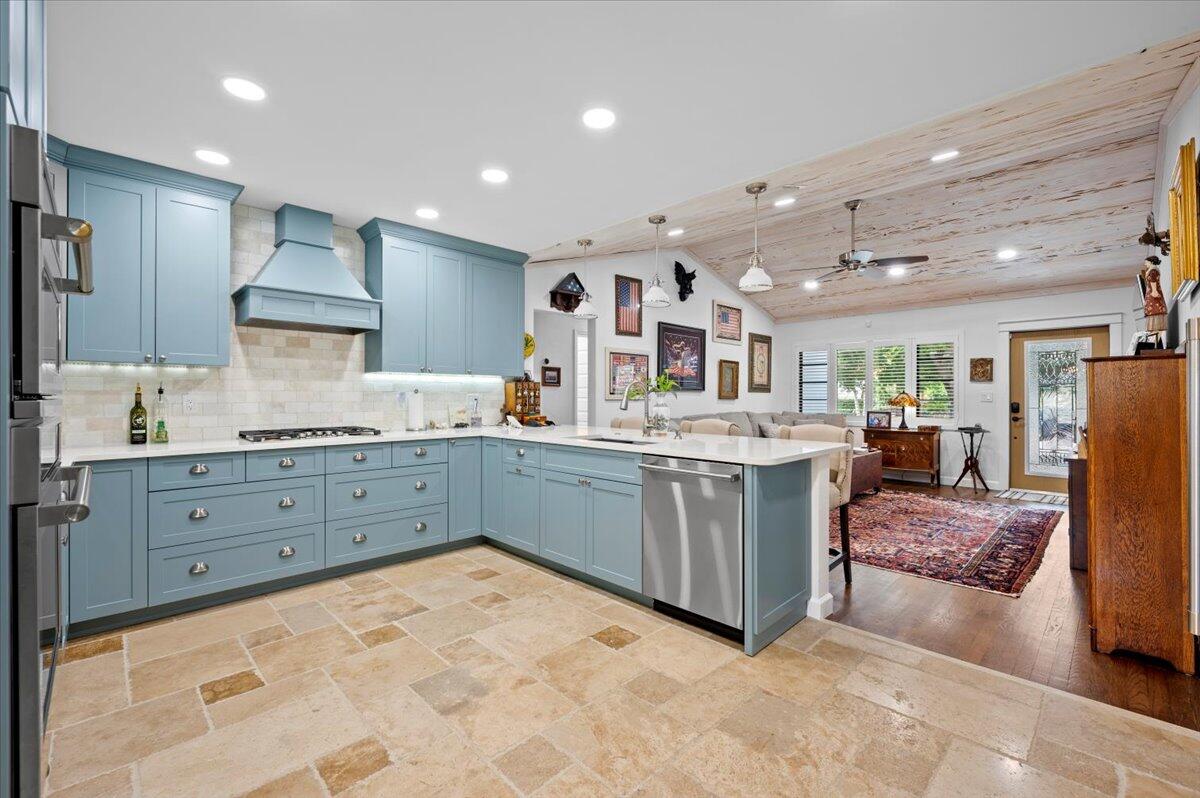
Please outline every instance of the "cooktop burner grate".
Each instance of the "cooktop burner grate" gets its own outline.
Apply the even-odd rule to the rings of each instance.
[[[336,426],[334,427],[313,427],[258,430],[243,430],[238,433],[240,438],[253,442],[315,438],[320,438],[354,436],[377,436],[382,434],[381,429],[359,426]]]

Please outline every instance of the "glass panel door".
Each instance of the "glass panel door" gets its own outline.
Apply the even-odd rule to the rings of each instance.
[[[1025,475],[1058,478],[1067,478],[1066,458],[1075,455],[1080,426],[1086,425],[1087,411],[1086,370],[1081,359],[1092,356],[1092,340],[1088,337],[1066,339],[1024,341],[1026,426]]]

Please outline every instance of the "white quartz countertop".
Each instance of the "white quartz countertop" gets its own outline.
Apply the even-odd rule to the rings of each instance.
[[[126,444],[68,447],[63,456],[64,464],[194,455],[235,451],[248,452],[300,448],[361,445],[371,443],[482,437],[578,447],[759,466],[772,466],[820,457],[849,448],[848,444],[726,436],[685,434],[682,439],[655,437],[646,445],[584,439],[599,436],[635,441],[645,440],[637,433],[593,427],[570,426],[512,429],[500,426],[446,430],[404,431],[384,431],[382,435],[260,442],[256,443],[238,439],[210,440],[138,445]]]

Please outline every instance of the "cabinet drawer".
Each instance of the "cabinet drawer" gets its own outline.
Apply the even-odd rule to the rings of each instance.
[[[148,574],[150,605],[156,605],[318,570],[324,567],[324,525],[318,523],[285,530],[277,530],[242,536],[231,539],[179,546],[151,551]]]
[[[311,449],[284,449],[250,453],[246,453],[246,481],[254,481],[324,475],[325,466],[325,453],[323,448]]]
[[[446,440],[436,441],[393,443],[392,452],[392,465],[396,467],[405,466],[422,465],[432,463],[445,463],[448,459],[448,445]]]
[[[149,504],[150,535],[148,544],[151,549],[225,538],[267,530],[322,522],[324,518],[324,477],[308,477],[295,479],[248,483],[236,486],[191,489],[150,495]]]
[[[441,504],[404,511],[380,514],[328,523],[326,533],[326,552],[328,566],[362,561],[400,552],[418,549],[446,542],[448,538],[447,505]]]
[[[365,515],[403,510],[447,501],[447,468],[444,464],[426,467],[416,466],[358,475],[348,475],[327,478],[328,521],[360,517]]]
[[[641,484],[641,475],[639,467],[640,455],[560,446],[544,446],[542,450],[542,464],[544,468],[582,476],[631,482]]]
[[[509,441],[504,441],[502,450],[504,462],[508,464],[521,465],[536,468],[541,466],[541,445]]]
[[[353,446],[339,447],[331,447],[326,450],[326,473],[332,474],[383,469],[391,467],[391,443],[371,443]]]
[[[245,475],[245,454],[241,452],[225,453],[149,459],[148,483],[150,491],[159,491],[238,483],[243,482]]]

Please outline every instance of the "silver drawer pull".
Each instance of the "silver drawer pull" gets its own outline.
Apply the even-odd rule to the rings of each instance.
[[[279,507],[284,509],[293,507],[296,503],[294,498],[289,496],[284,496],[279,502]]]
[[[527,451],[523,448],[518,448],[516,451],[517,456],[520,457],[524,457]]]
[[[355,453],[352,459],[356,462],[365,462],[367,459],[367,454],[361,451],[356,453]]]
[[[203,507],[198,507],[189,512],[189,518],[192,520],[202,520],[209,517],[209,511]]]
[[[279,558],[288,558],[294,556],[296,552],[295,548],[289,545],[286,545],[280,549],[279,554]]]
[[[366,497],[367,493],[366,489],[360,487],[354,489],[352,495],[355,499]]]
[[[352,538],[352,542],[356,544],[361,544],[367,542],[367,535],[361,532],[357,532]]]
[[[197,463],[190,467],[189,474],[198,475],[208,474],[210,470],[206,464],[202,463]]]
[[[290,457],[285,457],[279,461],[279,468],[291,468],[295,466],[295,460]]]
[[[414,525],[414,529],[417,533],[426,531],[428,525],[423,521],[419,521]]]
[[[581,486],[587,487],[591,485],[591,480],[583,478],[579,478],[577,483]]]
[[[208,564],[202,561],[198,561],[189,568],[189,573],[193,575],[201,575],[207,573],[210,569]]]
[[[427,455],[429,451],[424,447],[418,447],[413,454],[417,457],[423,457]]]
[[[426,482],[422,480],[418,480],[414,486],[415,490],[420,491],[425,490],[427,486]]]

